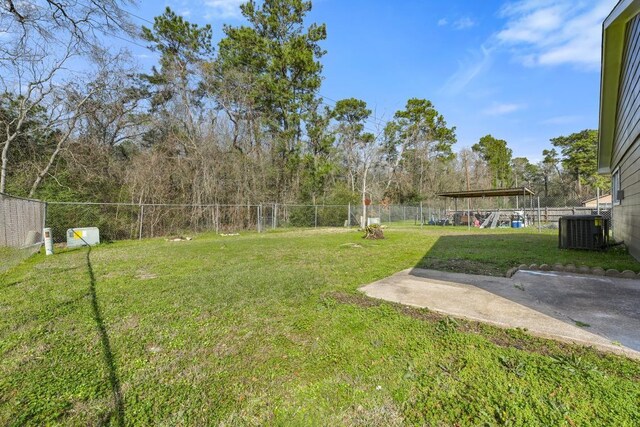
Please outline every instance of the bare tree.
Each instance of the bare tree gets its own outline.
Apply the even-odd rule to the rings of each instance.
[[[96,90],[81,108],[80,121],[77,126],[80,140],[90,144],[95,144],[109,148],[115,148],[127,141],[137,143],[145,132],[144,97],[135,81],[136,66],[131,60],[127,52],[121,52],[112,56],[105,52],[97,51],[100,53],[93,55],[96,68],[105,70],[97,73],[93,84],[98,86],[101,90]]]
[[[4,71],[10,70],[11,74],[0,74],[0,91],[5,94],[13,94],[16,101],[14,105],[14,114],[5,118],[0,119],[0,125],[2,129],[2,137],[0,141],[2,149],[0,157],[1,161],[0,172],[0,192],[5,192],[6,186],[8,159],[8,155],[11,144],[23,133],[23,126],[29,117],[36,109],[53,104],[58,88],[55,78],[62,69],[66,61],[75,54],[74,45],[70,44],[57,58],[51,59],[37,55],[15,59],[0,69]]]
[[[24,45],[32,42],[35,37],[50,43],[66,35],[78,43],[95,46],[98,42],[99,34],[104,34],[125,32],[134,35],[135,29],[129,21],[129,13],[123,8],[136,2],[132,0],[36,0],[27,1],[3,0],[0,4],[0,29],[15,36],[14,40]]]
[[[81,118],[92,111],[85,108],[92,99],[108,92],[110,87],[117,86],[119,73],[120,56],[110,57],[103,51],[99,51],[94,54],[97,64],[97,69],[89,74],[94,77],[81,82],[75,81],[66,83],[53,92],[55,105],[50,107],[51,112],[47,126],[58,130],[57,142],[55,148],[50,154],[46,163],[42,166],[29,191],[29,197],[32,197],[44,178],[49,172],[62,150],[74,133]],[[96,107],[96,102],[91,103]]]
[[[35,191],[57,157],[62,147],[70,137],[78,119],[77,112],[98,89],[94,87],[78,98],[64,99],[66,95],[72,96],[79,93],[78,75],[67,68],[71,59],[84,55],[94,55],[98,52],[107,52],[99,48],[99,35],[122,31],[134,32],[123,5],[132,4],[127,0],[87,0],[83,2],[72,0],[38,0],[27,2],[11,0],[0,1],[0,32],[7,35],[6,42],[0,46],[0,92],[17,100],[13,105],[13,114],[0,118],[0,192],[6,191],[9,154],[12,144],[24,131],[24,124],[36,110],[46,109],[50,115],[45,127],[52,129],[64,123],[64,127],[56,148],[33,184],[30,194]]]

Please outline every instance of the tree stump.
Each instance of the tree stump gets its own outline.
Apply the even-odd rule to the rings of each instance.
[[[369,239],[384,239],[383,229],[382,229],[380,225],[376,224],[371,224],[373,225],[366,226],[364,230],[365,234],[362,238]]]

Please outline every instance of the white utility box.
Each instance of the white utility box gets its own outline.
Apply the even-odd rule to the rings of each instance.
[[[84,228],[76,228],[68,229],[66,234],[67,238],[67,247],[70,248],[84,246],[88,245],[92,246],[100,243],[99,230],[97,227],[86,227]]]
[[[377,217],[371,217],[369,218],[368,219],[368,225],[380,225],[381,223],[381,218]]]
[[[53,237],[52,233],[51,228],[44,228],[43,230],[45,247],[45,251],[46,255],[52,255],[53,253]]]

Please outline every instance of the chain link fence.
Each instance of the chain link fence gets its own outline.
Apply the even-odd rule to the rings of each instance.
[[[360,226],[363,215],[363,206],[351,205],[307,205],[285,204],[209,205],[132,204],[49,202],[47,209],[47,227],[51,227],[54,243],[61,244],[66,242],[68,230],[76,228],[98,227],[102,241],[110,241],[159,237],[175,238],[188,237],[193,233],[212,232],[223,234],[235,233],[241,231],[253,231],[262,232],[275,229],[289,228],[338,227]],[[368,206],[367,217],[378,223],[403,223],[416,225],[420,224],[421,210],[419,206]]]
[[[554,227],[561,216],[598,214],[610,219],[610,204],[604,203],[586,207],[584,202],[555,198],[519,197],[498,197],[456,200],[443,198],[436,198],[414,205],[387,205],[375,204],[366,207],[366,214],[361,204],[334,205],[268,204],[222,205],[141,204],[109,203],[49,202],[47,212],[47,226],[52,228],[55,243],[65,243],[68,229],[84,227],[99,227],[101,239],[107,241],[161,237],[187,237],[192,233],[209,232],[225,234],[248,230],[262,232],[273,229],[293,227],[341,227],[360,226],[366,216],[368,223],[416,225],[459,225],[481,226],[491,214],[498,219],[487,224],[487,228],[510,227],[513,219],[519,216],[523,226]]]
[[[0,273],[4,272],[38,251],[43,243],[43,231],[46,214],[46,204],[40,201],[15,197],[0,193]]]
[[[611,220],[611,204],[606,202],[606,196],[586,201],[537,197],[493,197],[457,200],[438,197],[413,205],[388,205],[376,204],[364,207],[359,204],[336,205],[268,204],[225,205],[218,204],[202,205],[70,202],[44,202],[19,198],[0,194],[0,273],[39,250],[43,241],[42,230],[45,225],[51,228],[54,244],[65,245],[70,228],[98,227],[101,241],[111,241],[160,237],[173,238],[187,238],[195,233],[208,232],[226,234],[248,231],[264,232],[270,230],[291,227],[359,227],[366,217],[368,223],[390,224],[409,226],[484,226],[488,228],[511,227],[517,219],[517,226],[556,228],[560,217],[568,215],[601,215]]]

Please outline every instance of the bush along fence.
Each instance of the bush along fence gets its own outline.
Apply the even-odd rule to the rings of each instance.
[[[0,273],[2,273],[39,250],[43,242],[43,229],[45,225],[46,211],[46,204],[40,201],[15,197],[0,193]]]

